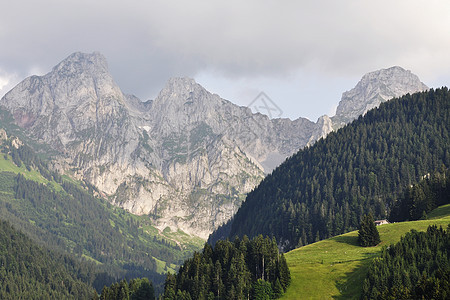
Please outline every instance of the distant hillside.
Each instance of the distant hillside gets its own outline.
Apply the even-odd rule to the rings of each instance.
[[[329,135],[312,146],[299,151],[264,179],[261,184],[249,194],[234,218],[229,236],[237,236],[273,235],[281,244],[287,250],[356,229],[363,213],[372,212],[377,219],[386,218],[395,199],[407,187],[416,182],[424,175],[450,166],[450,94],[447,88],[443,88],[409,95],[383,103],[349,125]]]
[[[445,227],[450,223],[450,204],[434,210],[430,215],[437,215],[435,219],[387,224],[377,227],[380,233],[381,243],[375,247],[359,247],[358,242],[358,232],[355,231],[295,249],[285,254],[286,260],[292,276],[291,284],[282,299],[352,299],[360,299],[363,289],[363,283],[373,258],[380,256],[383,247],[399,242],[401,237],[413,229],[419,231],[425,231],[430,224]]]
[[[18,232],[5,221],[0,221],[0,299],[88,299],[94,295],[94,290],[91,286],[95,277],[95,270],[92,264],[83,263],[83,264],[72,258],[49,251],[39,246],[22,233]]]
[[[181,232],[159,231],[152,226],[148,218],[133,215],[120,208],[115,207],[103,200],[92,195],[96,191],[88,185],[50,171],[42,160],[26,145],[16,137],[6,135],[5,131],[0,130],[0,219],[6,220],[43,246],[70,253],[77,257],[96,262],[106,278],[99,278],[95,283],[96,289],[101,289],[105,283],[109,284],[114,280],[122,278],[147,277],[157,284],[163,283],[163,273],[173,270],[195,251],[203,245],[203,241],[197,238],[193,238]]]

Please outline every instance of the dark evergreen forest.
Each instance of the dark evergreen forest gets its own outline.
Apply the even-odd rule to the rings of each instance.
[[[450,93],[447,87],[406,96],[388,101],[341,129],[316,142],[313,146],[304,148],[288,159],[263,180],[259,186],[250,192],[235,216],[229,233],[229,237],[247,235],[251,237],[261,234],[275,236],[285,251],[290,249],[353,230],[358,228],[362,215],[372,213],[375,219],[386,219],[397,198],[403,194],[406,188],[418,182],[424,175],[448,169],[450,165]]]
[[[0,221],[0,299],[88,299],[95,295],[95,291],[92,287],[96,274],[95,266],[91,263],[81,262],[74,258],[53,251],[49,251],[36,244],[24,234],[17,231],[5,221]]]
[[[362,299],[450,299],[450,294],[450,224],[446,231],[435,226],[430,226],[426,232],[418,232],[413,230],[401,239],[399,243],[383,249],[381,256],[374,259],[371,264],[366,278],[363,285],[363,292]]]
[[[217,242],[214,248],[206,243],[202,253],[195,253],[191,259],[187,259],[176,275],[168,274],[165,284],[164,299],[276,299],[282,295],[290,283],[290,273],[283,255],[279,253],[275,239],[264,238],[260,235],[250,241],[245,235],[242,239],[236,238],[233,243],[227,240]]]
[[[99,299],[102,300],[155,300],[155,290],[152,283],[146,278],[137,278],[133,279],[128,283],[125,279],[119,282],[117,282],[108,287],[105,286],[102,290],[101,294],[98,298],[92,299],[95,300]]]
[[[427,214],[437,207],[443,205],[450,203],[450,168],[445,171],[425,175],[423,179],[418,183],[407,188],[402,196],[395,203],[391,211],[389,219],[392,222],[410,221],[428,218]]]

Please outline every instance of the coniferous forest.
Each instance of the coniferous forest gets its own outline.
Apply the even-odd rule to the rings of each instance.
[[[362,299],[449,299],[450,295],[450,224],[447,230],[434,226],[430,226],[426,232],[418,232],[413,230],[404,237],[396,244],[383,249],[381,255],[373,260],[366,278],[363,285],[363,292]]]
[[[274,235],[282,247],[287,250],[346,232],[357,229],[363,214],[372,213],[375,219],[386,219],[397,198],[403,194],[406,188],[416,183],[425,175],[449,168],[450,164],[449,130],[450,118],[450,93],[447,87],[404,96],[384,103],[360,117],[352,123],[320,140],[312,146],[301,150],[287,160],[264,179],[259,186],[250,192],[232,222],[229,237],[238,236]],[[214,234],[210,240],[215,241]]]
[[[22,233],[17,231],[5,221],[0,221],[0,299],[88,299],[94,296],[95,292],[92,286],[95,279],[95,266],[91,263],[81,262],[74,258],[44,249],[36,244],[29,238]]]
[[[392,222],[410,221],[422,219],[426,219],[428,213],[437,207],[443,205],[450,203],[450,168],[430,175],[428,174],[418,183],[407,188],[402,196],[395,203],[391,211],[389,219]]]
[[[283,255],[279,253],[275,239],[264,238],[260,235],[250,241],[245,235],[242,239],[236,238],[233,242],[220,240],[216,243],[214,248],[206,243],[202,253],[195,253],[191,259],[187,259],[176,275],[168,274],[165,284],[164,299],[275,299],[282,295],[290,283],[290,273]]]

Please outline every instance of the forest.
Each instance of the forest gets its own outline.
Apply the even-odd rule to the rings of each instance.
[[[253,237],[259,234],[275,236],[283,250],[288,250],[353,230],[358,228],[362,215],[372,213],[375,219],[386,219],[395,202],[404,192],[406,188],[416,183],[425,175],[448,169],[450,165],[449,129],[450,119],[450,93],[446,87],[405,96],[384,103],[348,125],[296,153],[265,178],[257,188],[250,192],[231,223],[231,228],[221,228],[220,232],[228,232],[230,237],[247,235]],[[214,233],[210,240],[215,241]]]
[[[425,175],[423,179],[419,182],[407,188],[404,193],[394,204],[389,216],[389,220],[393,222],[410,221],[422,219],[426,219],[428,213],[437,207],[443,205],[450,203],[450,169]]]
[[[450,295],[450,223],[447,230],[434,226],[430,226],[426,232],[420,232],[413,230],[401,239],[397,244],[384,248],[380,256],[375,258],[370,265],[368,273],[363,285],[363,292],[362,299],[449,299]]]
[[[276,299],[282,295],[290,283],[290,273],[283,254],[279,253],[276,240],[260,235],[251,240],[245,236],[241,239],[237,238],[232,242],[225,240],[220,240],[213,247],[206,243],[202,252],[197,252],[181,266],[178,274],[168,274],[165,282],[164,299]]]
[[[88,299],[95,295],[95,291],[92,287],[95,277],[95,265],[91,263],[81,262],[77,259],[54,251],[49,251],[34,243],[30,238],[14,229],[8,222],[0,221],[0,299]]]

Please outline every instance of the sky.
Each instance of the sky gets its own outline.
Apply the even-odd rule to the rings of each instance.
[[[191,77],[211,92],[240,105],[247,106],[263,92],[278,109],[277,117],[299,118],[306,117],[313,121],[323,114],[333,115],[343,92],[352,89],[365,73],[397,65],[411,71],[430,87],[449,86],[450,79],[450,0],[349,1],[345,0],[285,1],[248,0],[244,1],[172,1],[58,0],[0,0],[2,15],[0,19],[0,97],[26,77],[32,75],[45,75],[54,66],[73,52],[100,52],[106,57],[111,74],[124,93],[137,95],[141,100],[154,99],[170,77]]]

